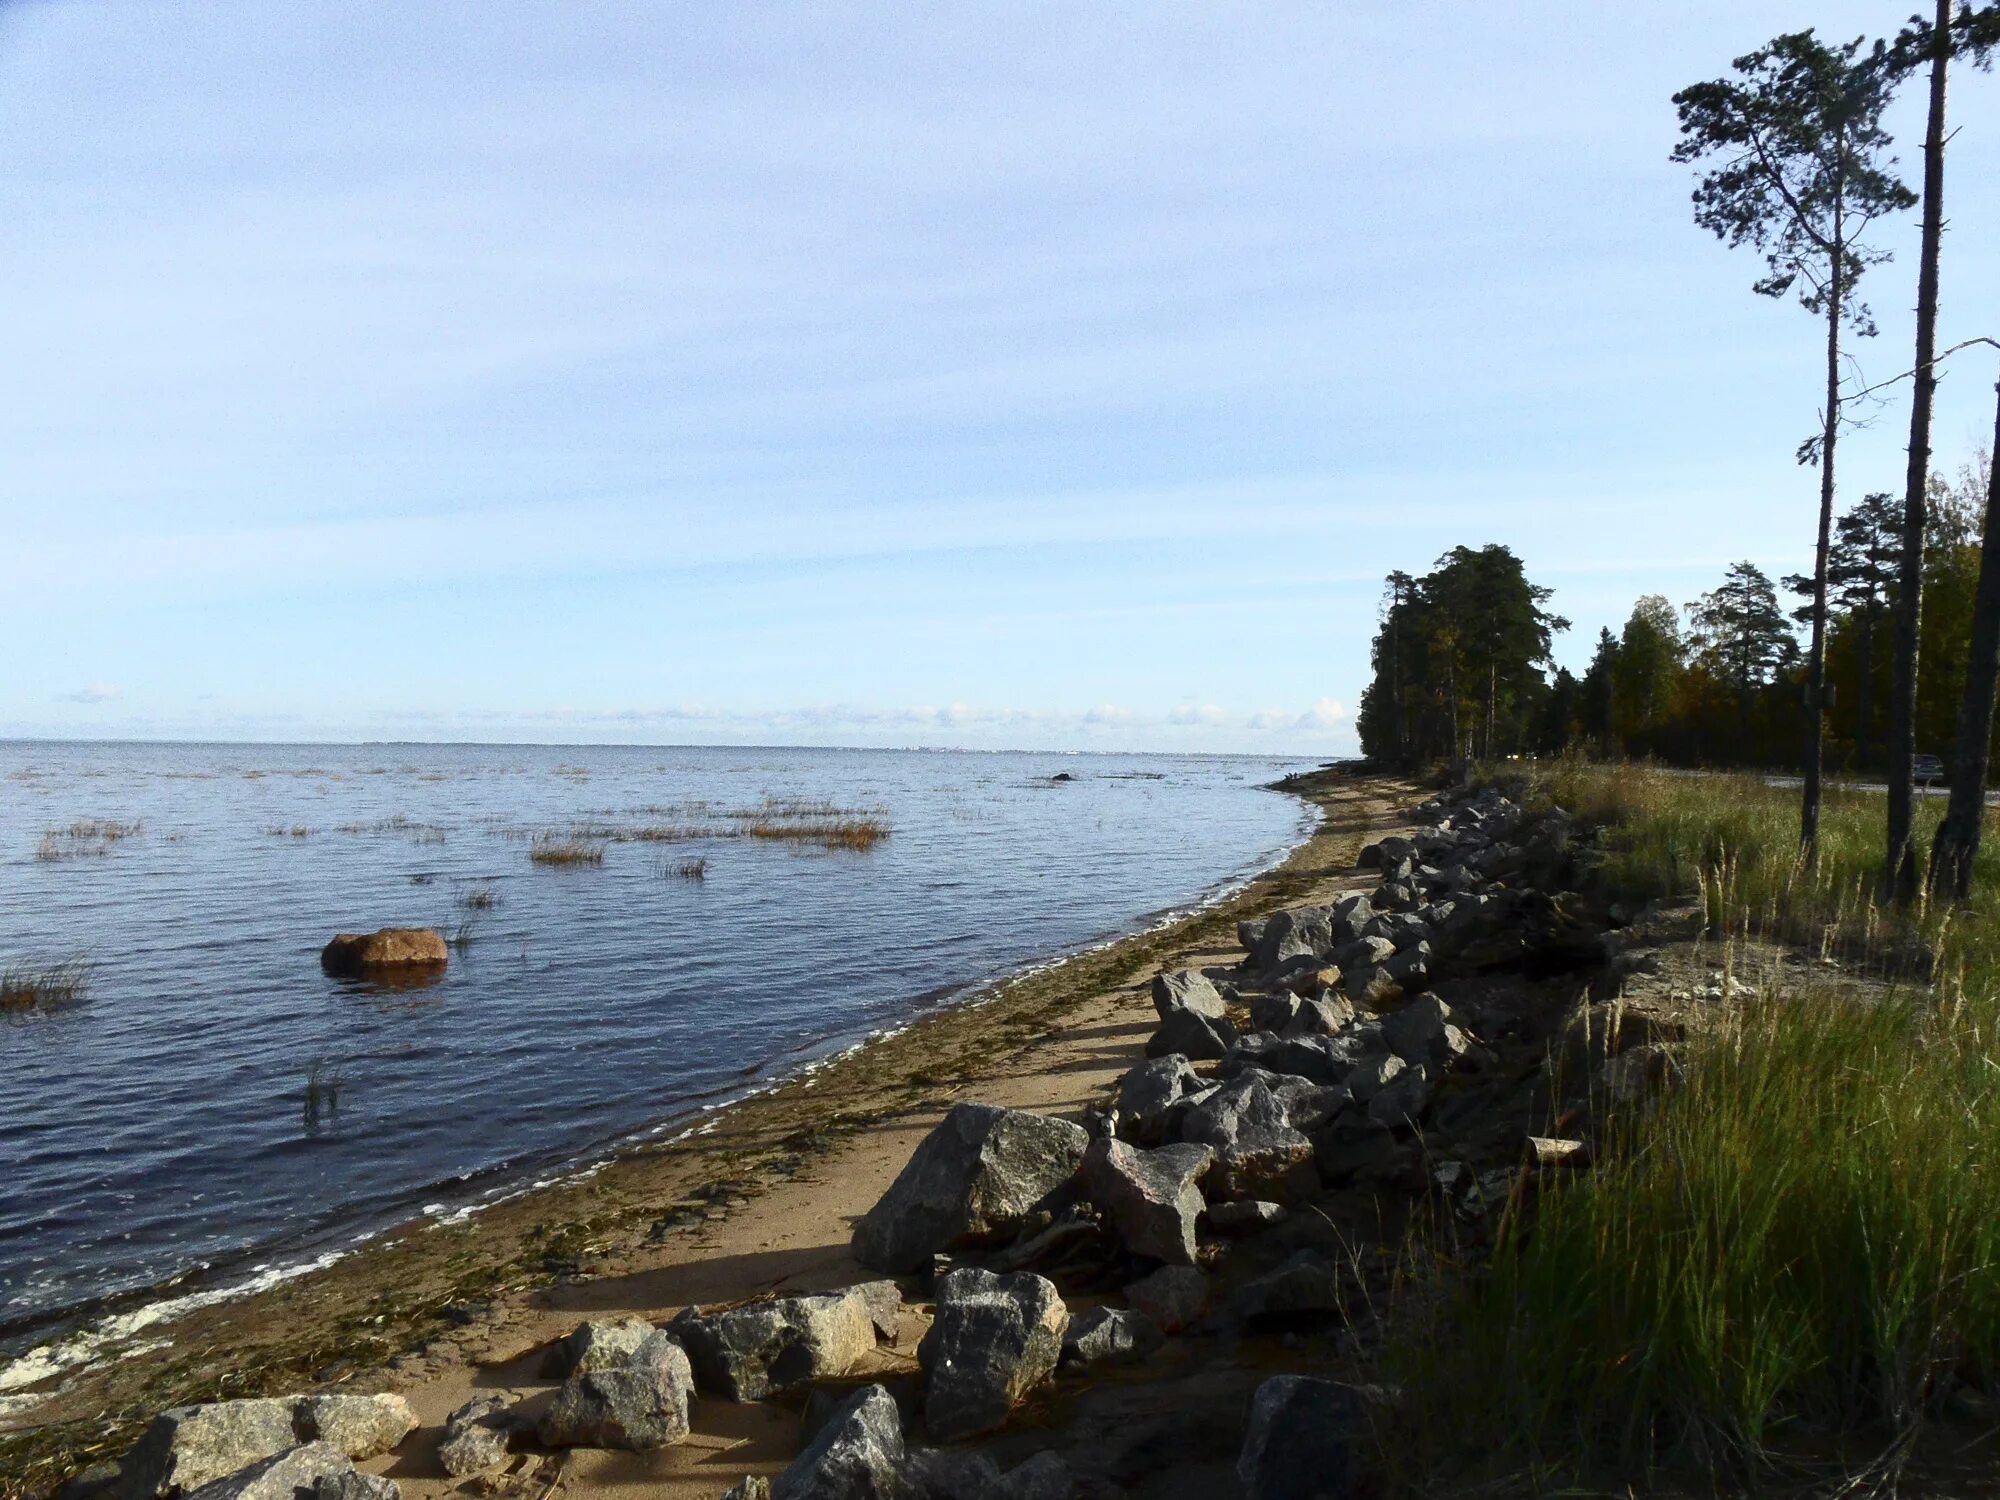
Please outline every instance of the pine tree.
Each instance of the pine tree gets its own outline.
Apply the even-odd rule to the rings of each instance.
[[[1824,395],[1819,436],[1800,451],[1802,460],[1820,463],[1820,491],[1809,657],[1808,731],[1801,816],[1801,842],[1810,857],[1817,848],[1825,733],[1824,677],[1829,549],[1835,499],[1835,460],[1842,419],[1842,333],[1871,336],[1875,325],[1853,289],[1867,267],[1888,259],[1887,253],[1869,249],[1863,238],[1873,220],[1917,201],[1889,169],[1889,137],[1880,123],[1895,81],[1885,43],[1828,46],[1808,30],[1781,36],[1733,63],[1737,77],[1697,85],[1674,95],[1683,134],[1673,158],[1684,163],[1722,157],[1694,191],[1695,220],[1732,246],[1748,243],[1765,252],[1768,273],[1753,289],[1774,298],[1797,288],[1801,305],[1825,321]]]

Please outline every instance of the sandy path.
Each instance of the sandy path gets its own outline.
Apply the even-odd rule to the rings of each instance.
[[[394,1381],[426,1424],[397,1454],[368,1466],[398,1478],[410,1500],[428,1500],[455,1487],[438,1469],[433,1452],[444,1415],[477,1392],[532,1399],[549,1388],[537,1373],[542,1347],[588,1316],[630,1312],[661,1321],[687,1304],[725,1302],[773,1291],[814,1291],[873,1278],[847,1255],[851,1222],[873,1204],[951,1102],[966,1098],[1072,1117],[1104,1093],[1137,1060],[1156,1020],[1149,995],[1151,977],[1162,969],[1235,963],[1241,952],[1210,934],[1204,942],[1166,947],[1130,981],[1077,996],[1063,1007],[1058,1025],[989,1061],[917,1107],[871,1123],[841,1141],[806,1169],[660,1245],[604,1257],[588,1277],[539,1292],[466,1343],[464,1359],[448,1354],[416,1362]],[[560,1470],[564,1494],[645,1494],[665,1500],[715,1496],[746,1472],[776,1473],[797,1450],[798,1413],[786,1405],[702,1400],[695,1405],[693,1434],[683,1445],[642,1455],[576,1449]],[[1320,831],[1288,861],[1283,905],[1311,903],[1373,885],[1375,878],[1352,868],[1361,843],[1404,826],[1397,808],[1415,800],[1410,788],[1396,783],[1350,780],[1318,794],[1326,815]],[[883,1371],[912,1368],[923,1315],[906,1310],[899,1339],[877,1353]],[[530,1491],[539,1496],[551,1476],[545,1470]]]

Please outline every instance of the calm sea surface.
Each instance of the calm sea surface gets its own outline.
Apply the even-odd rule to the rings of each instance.
[[[336,1245],[416,1209],[451,1212],[734,1094],[1026,964],[1120,933],[1239,882],[1301,836],[1301,807],[1260,787],[1300,763],[1218,758],[626,747],[78,745],[0,743],[0,966],[81,956],[93,966],[85,997],[67,1013],[0,1020],[0,1353],[109,1297]],[[323,977],[316,954],[334,931],[431,924],[463,939],[436,985],[399,991]],[[894,834],[862,854],[732,836],[649,842],[664,827],[735,830],[769,799],[801,800],[885,818]],[[554,869],[530,861],[535,835],[581,828],[605,843],[602,866]],[[672,865],[705,856],[705,880],[679,878]]]

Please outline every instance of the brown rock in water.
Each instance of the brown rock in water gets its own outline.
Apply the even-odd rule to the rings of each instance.
[[[329,974],[342,977],[358,976],[380,969],[443,969],[448,961],[448,949],[444,937],[434,929],[385,928],[371,934],[340,933],[321,951],[322,968]]]

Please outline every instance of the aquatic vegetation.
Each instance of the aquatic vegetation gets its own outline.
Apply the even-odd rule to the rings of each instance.
[[[602,866],[606,847],[603,842],[557,833],[546,833],[535,836],[531,844],[530,861],[540,865],[565,867],[582,866]]]
[[[15,1015],[52,1012],[66,1007],[81,999],[89,984],[91,965],[84,959],[72,959],[45,965],[15,964],[0,970],[0,1014]]]
[[[341,1094],[345,1081],[343,1068],[337,1063],[329,1065],[323,1058],[312,1063],[305,1086],[302,1109],[302,1122],[309,1133],[317,1131],[326,1120],[338,1118]]]
[[[489,910],[499,904],[499,896],[491,884],[479,884],[459,892],[456,898],[457,905],[469,911],[482,911]]]
[[[268,836],[279,838],[304,839],[313,836],[316,831],[308,825],[299,824],[288,826],[276,826],[265,829]]]
[[[83,819],[61,828],[53,828],[46,831],[37,849],[36,859],[47,862],[79,857],[104,855],[121,842],[139,836],[143,831],[143,823],[100,819]]]
[[[675,878],[700,882],[705,880],[708,868],[708,861],[704,856],[676,861],[662,860],[657,867],[657,874],[662,878]]]

